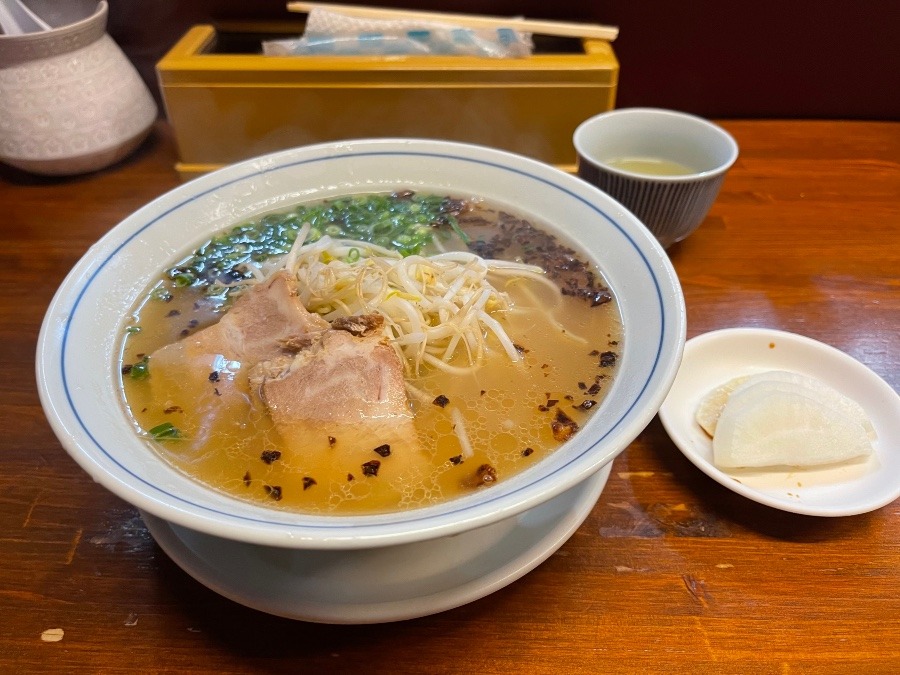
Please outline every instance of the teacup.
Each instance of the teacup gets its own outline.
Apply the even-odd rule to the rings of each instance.
[[[609,194],[638,217],[665,248],[685,238],[700,226],[717,196],[727,171],[738,158],[738,146],[734,139],[722,128],[700,117],[680,112],[649,108],[626,108],[603,113],[586,120],[575,131],[573,141],[577,154],[578,176]]]

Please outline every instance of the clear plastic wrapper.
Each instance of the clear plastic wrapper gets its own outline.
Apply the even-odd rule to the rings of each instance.
[[[263,42],[263,54],[276,56],[295,55],[462,55],[495,58],[521,58],[529,56],[533,51],[532,35],[509,28],[485,29],[471,29],[438,22],[428,22],[408,20],[389,20],[356,18],[317,8],[309,13],[304,34],[296,39],[275,40]]]

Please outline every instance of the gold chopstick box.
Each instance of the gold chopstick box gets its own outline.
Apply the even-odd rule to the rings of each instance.
[[[536,51],[530,58],[494,59],[463,56],[264,56],[258,52],[261,39],[301,33],[302,28],[270,24],[242,24],[234,26],[195,26],[188,31],[156,66],[168,120],[173,126],[179,153],[178,170],[185,179],[249,157],[305,144],[368,137],[420,137],[469,142],[509,150],[570,170],[574,167],[573,131],[582,120],[614,107],[619,65],[610,43],[601,40],[545,39],[535,35]]]

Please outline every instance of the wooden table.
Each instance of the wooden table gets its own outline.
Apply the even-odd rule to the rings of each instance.
[[[900,501],[865,515],[831,519],[792,515],[742,498],[704,476],[677,450],[656,419],[616,461],[608,485],[587,521],[555,555],[522,579],[485,599],[432,617],[376,626],[329,626],[284,620],[259,613],[217,596],[184,573],[156,545],[134,509],[91,481],[63,451],[40,410],[33,372],[36,340],[43,313],[63,276],[94,241],[132,211],[178,184],[170,130],[161,122],[149,143],[121,166],[88,176],[50,181],[3,169],[0,178],[0,410],[3,431],[0,478],[0,672],[164,672],[561,673],[637,672],[870,673],[900,671]],[[722,327],[763,326],[801,333],[846,350],[898,389],[900,378],[900,123],[754,122],[723,122],[739,142],[742,152],[706,222],[696,234],[669,251],[685,290],[689,337]],[[62,629],[62,640],[50,641],[50,629]]]

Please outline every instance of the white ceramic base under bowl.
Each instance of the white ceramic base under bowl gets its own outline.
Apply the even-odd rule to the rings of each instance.
[[[160,547],[185,571],[205,586],[238,603],[275,615],[307,621],[340,624],[378,623],[417,618],[454,608],[492,594],[528,573],[561,547],[589,515],[609,478],[611,462],[581,483],[533,509],[485,527],[442,538],[373,549],[328,551],[276,548],[228,540],[190,530],[142,512],[145,523]]]

